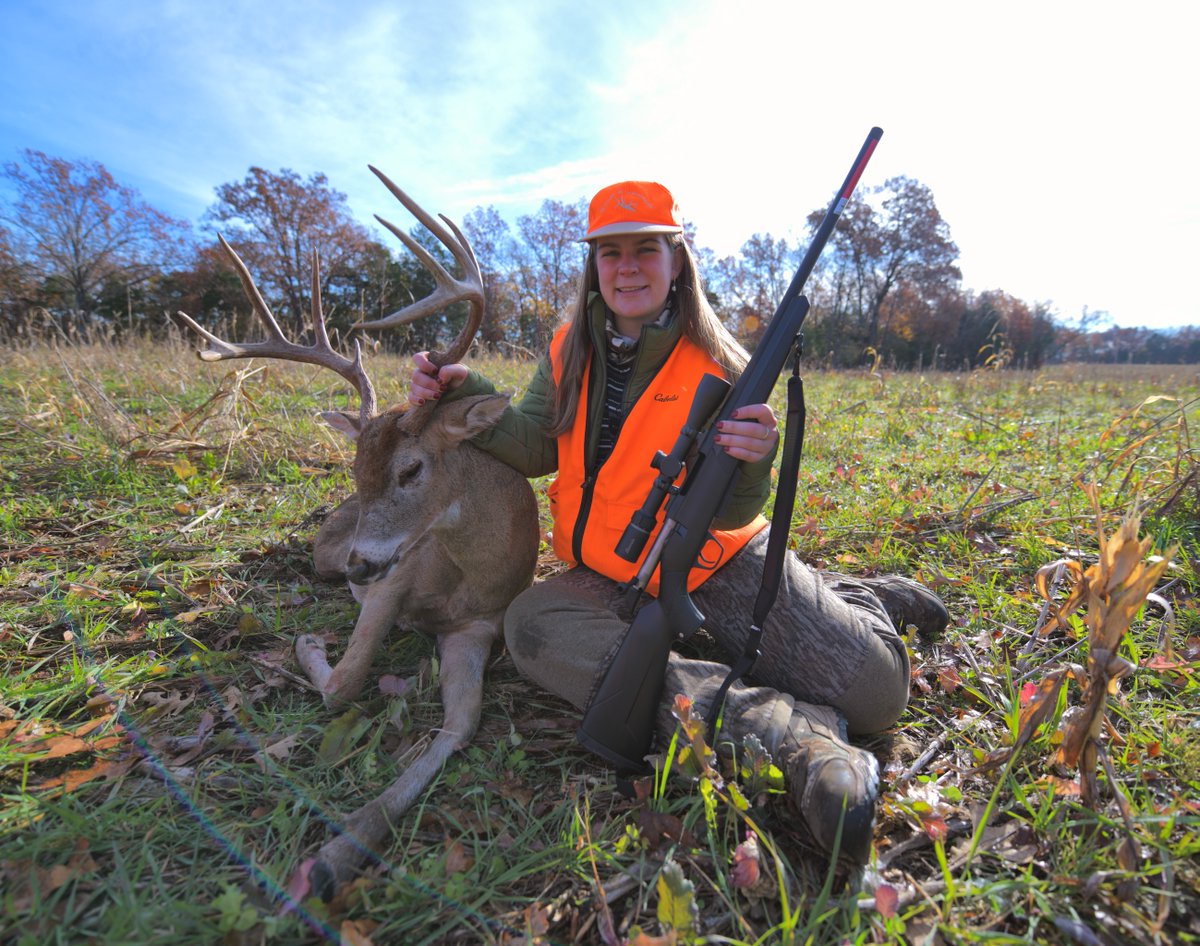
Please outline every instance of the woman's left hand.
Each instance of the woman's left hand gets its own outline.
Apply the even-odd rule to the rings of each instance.
[[[730,420],[722,421],[718,424],[718,435],[715,442],[730,455],[742,460],[752,462],[760,460],[770,455],[775,448],[778,439],[777,422],[772,409],[766,404],[742,406],[732,413]]]

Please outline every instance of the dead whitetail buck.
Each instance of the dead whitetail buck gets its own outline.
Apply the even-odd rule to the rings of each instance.
[[[478,396],[413,408],[399,404],[379,414],[357,341],[353,359],[340,356],[330,345],[321,308],[316,259],[312,275],[312,318],[315,341],[309,348],[287,341],[238,255],[220,239],[269,338],[240,346],[217,338],[181,312],[184,322],[209,343],[199,356],[206,361],[259,357],[311,363],[332,369],[358,389],[360,413],[328,412],[321,417],[356,441],[354,467],[355,493],[330,515],[314,539],[314,565],[323,578],[347,578],[361,609],[341,661],[330,667],[322,637],[302,634],[294,644],[298,662],[332,708],[357,698],[365,685],[374,654],[393,625],[435,634],[439,654],[444,723],[428,747],[381,796],[344,818],[340,833],[321,848],[308,874],[309,889],[328,900],[338,884],[351,878],[453,752],[471,740],[480,719],[483,670],[493,644],[500,636],[502,616],[512,598],[531,583],[538,547],[537,505],[525,477],[466,441],[494,424],[509,401],[505,395]],[[461,300],[469,302],[469,320],[447,351],[429,355],[437,366],[461,361],[483,318],[485,302],[479,266],[465,237],[449,219],[445,229],[378,170],[371,168],[396,198],[451,251],[463,275],[456,280],[410,236],[381,218],[377,218],[411,250],[434,277],[438,288],[429,296],[363,328],[384,328],[416,320]]]

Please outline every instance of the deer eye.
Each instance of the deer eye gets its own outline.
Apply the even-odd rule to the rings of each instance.
[[[397,473],[396,482],[398,486],[406,486],[418,475],[422,467],[422,463],[419,459],[406,466]]]

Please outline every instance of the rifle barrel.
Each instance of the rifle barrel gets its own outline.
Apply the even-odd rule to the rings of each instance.
[[[878,143],[883,133],[882,129],[876,126],[871,129],[843,184],[834,196],[791,283],[777,308],[777,313],[782,312],[794,297],[800,295],[810,274],[820,256]]]

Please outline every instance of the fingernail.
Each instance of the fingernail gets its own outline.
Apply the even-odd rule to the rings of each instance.
[[[423,406],[425,403],[425,399],[421,398],[418,398],[417,401],[418,406]]]

